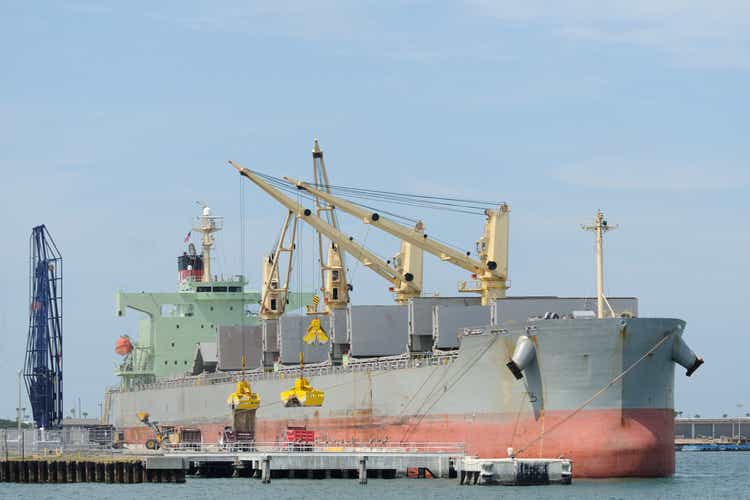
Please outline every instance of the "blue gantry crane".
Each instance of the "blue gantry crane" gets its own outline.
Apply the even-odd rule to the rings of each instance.
[[[30,299],[29,326],[24,373],[25,382],[36,426],[47,428],[60,428],[63,419],[62,322],[62,257],[45,225],[33,227],[30,239]]]

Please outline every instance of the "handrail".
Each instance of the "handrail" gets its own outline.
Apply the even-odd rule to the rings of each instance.
[[[449,351],[418,356],[405,356],[397,358],[392,357],[350,361],[347,367],[333,365],[329,362],[311,366],[305,366],[304,373],[307,377],[371,371],[386,371],[423,366],[435,366],[455,361],[458,355],[458,351]],[[276,371],[266,371],[259,369],[248,371],[243,375],[241,371],[222,373],[205,374],[169,379],[164,379],[148,384],[136,385],[130,388],[123,388],[117,385],[109,389],[113,392],[132,392],[199,385],[212,385],[239,382],[243,377],[251,383],[263,380],[279,380],[299,376],[300,370],[299,366],[288,366]]]
[[[311,443],[299,442],[258,442],[214,444],[196,443],[183,443],[166,447],[161,450],[166,454],[178,454],[187,453],[194,454],[203,453],[215,455],[220,455],[230,453],[277,453],[300,452],[330,454],[343,453],[416,453],[464,454],[465,450],[464,443],[456,442],[412,442],[404,443],[372,440],[372,442],[332,441],[323,441],[317,440]]]

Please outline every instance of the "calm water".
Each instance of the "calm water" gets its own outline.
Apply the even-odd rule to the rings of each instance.
[[[18,499],[82,500],[90,498],[119,500],[130,499],[146,500],[153,498],[176,499],[212,499],[231,500],[244,498],[277,500],[305,498],[310,499],[339,500],[365,499],[388,500],[395,498],[423,499],[444,498],[460,499],[533,498],[593,498],[597,499],[654,498],[670,499],[697,498],[750,499],[750,453],[737,452],[685,453],[677,452],[677,472],[674,477],[662,479],[598,480],[576,480],[569,486],[517,487],[501,487],[459,486],[454,480],[369,480],[369,485],[361,486],[354,480],[275,480],[269,485],[262,485],[259,480],[241,479],[190,479],[183,485],[163,484],[113,485],[91,484],[49,485],[32,485],[0,484],[0,499]]]

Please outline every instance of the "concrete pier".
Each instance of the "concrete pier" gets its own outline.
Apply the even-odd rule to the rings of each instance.
[[[571,484],[572,478],[572,461],[564,458],[554,459],[511,458],[493,459],[484,459],[468,457],[463,460],[461,472],[459,474],[459,484],[468,485],[536,485],[559,484]]]

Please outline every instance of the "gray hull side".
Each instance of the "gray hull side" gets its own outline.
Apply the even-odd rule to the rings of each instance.
[[[310,377],[312,385],[326,391],[325,404],[320,408],[284,408],[278,394],[292,385],[295,374],[273,374],[252,382],[252,387],[261,397],[262,402],[257,417],[271,420],[345,417],[363,413],[378,417],[392,417],[422,415],[473,415],[523,412],[538,417],[543,410],[572,410],[582,404],[651,348],[669,331],[681,336],[684,322],[674,319],[619,319],[599,320],[550,320],[531,323],[530,335],[535,338],[537,358],[522,380],[516,380],[505,366],[512,354],[517,339],[523,330],[463,336],[458,357],[443,364],[418,366],[412,361],[412,366],[397,368],[398,361],[393,362],[393,368],[376,370],[338,369],[333,373]],[[165,381],[150,389],[112,393],[112,422],[119,427],[139,426],[135,413],[148,410],[154,419],[166,423],[221,423],[229,421],[230,411],[226,404],[226,396],[234,390],[234,382],[213,383],[211,378],[196,377],[183,380]],[[671,359],[671,339],[587,406],[593,409],[673,409],[674,364]]]

